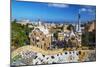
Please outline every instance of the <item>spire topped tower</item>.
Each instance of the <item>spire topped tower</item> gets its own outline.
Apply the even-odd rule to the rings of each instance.
[[[81,24],[80,15],[80,11],[78,14],[78,22],[77,26],[78,24],[77,32],[81,32]]]

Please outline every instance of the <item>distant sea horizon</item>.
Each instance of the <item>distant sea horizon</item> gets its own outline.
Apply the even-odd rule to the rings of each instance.
[[[46,20],[38,19],[34,20],[30,19],[32,20],[28,19],[16,19],[18,21],[28,20],[33,23],[40,21],[39,20],[44,23],[51,23],[60,24],[64,23],[62,24],[77,24],[78,23],[78,19],[77,21],[68,21],[70,20],[66,21],[58,21],[50,20]],[[94,21],[96,19],[92,20],[86,21],[81,21],[81,24],[91,22],[89,21]],[[12,21],[15,20],[15,19],[11,19]]]

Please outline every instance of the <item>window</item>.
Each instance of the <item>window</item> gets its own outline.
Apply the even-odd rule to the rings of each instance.
[[[33,34],[36,35],[36,33]]]
[[[34,41],[34,38],[31,39]]]
[[[44,41],[44,38],[42,38],[42,41]]]
[[[39,42],[39,40],[36,40],[36,42]]]
[[[46,46],[46,43],[44,43],[44,46]]]
[[[42,33],[39,34],[42,35]]]
[[[37,46],[38,48],[38,45]]]
[[[75,37],[71,37],[71,40],[75,40]]]

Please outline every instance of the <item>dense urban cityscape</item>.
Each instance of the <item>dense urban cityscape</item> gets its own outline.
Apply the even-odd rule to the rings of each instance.
[[[80,53],[84,53],[83,56],[83,58],[85,54],[86,55],[94,54],[90,57],[92,59],[87,60],[87,56],[86,57],[85,59],[80,58],[80,62],[83,61],[95,61],[95,44],[96,46],[95,39],[95,29],[96,31],[95,23],[96,21],[94,20],[90,22],[86,23],[82,25],[79,25],[79,23],[75,24],[71,25],[73,24],[62,24],[48,23],[44,23],[39,20],[33,24],[26,20],[18,22],[17,23],[15,19],[12,23],[12,24],[17,29],[18,26],[23,28],[22,29],[22,30],[21,31],[19,27],[20,33],[19,31],[20,35],[17,34],[18,31],[14,32],[12,28],[12,35],[15,35],[16,32],[17,36],[12,36],[11,50],[13,51],[23,46],[28,46],[23,50],[27,51],[25,50],[29,51],[29,56],[31,56],[30,53],[31,52],[30,49],[32,48],[26,48],[30,46],[31,46],[35,48],[34,50],[44,54],[46,53],[47,55],[52,54],[50,55],[57,54],[62,53],[62,55],[64,51],[65,53],[65,54],[69,52],[75,52],[76,50],[76,54]],[[67,60],[68,63],[69,62],[78,62],[79,58],[78,60],[77,56],[76,56],[72,55],[76,58],[72,60]],[[38,61],[39,63],[36,64],[41,64],[47,63],[47,61],[41,62],[41,63]],[[57,62],[53,62],[56,63],[60,63],[60,61],[58,62],[57,59],[54,61],[57,61]],[[30,62],[25,62],[24,60],[24,62],[29,64],[31,65],[32,63],[30,64]],[[25,27],[26,29],[27,30],[23,30]],[[27,58],[28,56],[26,55],[27,60],[29,58]],[[62,63],[65,62],[66,62],[66,61],[62,61]],[[39,51],[40,49],[43,51]],[[17,25],[17,27],[16,26],[14,25]],[[66,58],[61,58],[64,59]],[[23,32],[25,33],[22,33]],[[15,38],[17,39],[14,39]],[[50,52],[51,51],[53,52]],[[34,62],[35,64],[35,61]]]
[[[95,6],[74,5],[66,4],[56,4],[40,3],[36,3],[16,2],[13,0],[12,0],[13,2],[12,12],[11,27],[11,65],[17,66],[22,65],[30,65],[49,64],[67,63],[76,62],[89,62],[96,61],[96,17],[95,13],[96,9]],[[22,3],[26,7],[21,6]],[[23,19],[23,18],[27,18],[28,19]],[[20,7],[17,6],[19,5]]]

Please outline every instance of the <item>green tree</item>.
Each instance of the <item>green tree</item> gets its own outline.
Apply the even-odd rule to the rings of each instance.
[[[16,23],[17,21],[18,20],[14,19],[13,23]]]
[[[26,45],[29,45],[26,43],[29,43],[29,36],[28,38],[29,35],[29,31],[30,33],[32,29],[28,28],[27,24],[26,27],[24,24],[23,26],[20,24],[16,23],[16,20],[14,20],[13,22],[12,20],[11,27],[11,45],[15,47],[16,48]]]
[[[69,30],[74,30],[74,26],[71,24],[66,28]]]

